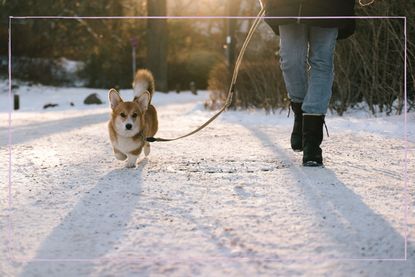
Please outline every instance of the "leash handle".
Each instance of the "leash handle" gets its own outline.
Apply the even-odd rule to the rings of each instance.
[[[148,142],[165,142],[178,140],[192,135],[198,132],[206,127],[228,108],[231,105],[234,92],[235,92],[236,83],[241,63],[247,47],[261,20],[265,14],[265,8],[266,7],[262,6],[261,10],[258,14],[253,23],[250,29],[238,55],[233,72],[231,83],[226,101],[222,108],[213,116],[202,125],[196,129],[182,136],[177,137],[168,139],[164,138],[149,137],[145,139]]]
[[[363,7],[372,5],[375,1],[376,0],[369,0],[368,2],[364,3],[363,4],[363,0],[359,0],[359,4]]]

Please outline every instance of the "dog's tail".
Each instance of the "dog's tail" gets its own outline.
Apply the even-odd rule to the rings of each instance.
[[[134,95],[134,99],[139,97],[142,94],[147,91],[150,93],[150,103],[154,92],[155,85],[154,81],[154,78],[152,74],[149,70],[143,69],[139,69],[136,73],[133,84]]]

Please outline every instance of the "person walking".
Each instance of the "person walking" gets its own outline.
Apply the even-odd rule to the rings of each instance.
[[[323,166],[323,159],[321,145],[323,138],[323,126],[325,122],[325,116],[332,93],[332,88],[334,77],[334,67],[333,63],[336,40],[344,39],[355,33],[355,19],[340,18],[330,19],[306,19],[300,17],[345,16],[353,16],[355,0],[265,0],[266,16],[293,17],[298,18],[281,18],[275,19],[267,18],[266,22],[280,38],[280,64],[289,98],[291,108],[294,113],[294,124],[291,136],[291,148],[295,151],[303,151],[303,166]]]

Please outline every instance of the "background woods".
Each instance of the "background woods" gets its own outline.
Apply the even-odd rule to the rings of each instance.
[[[230,59],[237,54],[252,20],[229,20],[218,18],[206,20],[171,19],[160,23],[143,19],[78,20],[13,20],[13,70],[14,78],[42,84],[106,88],[114,86],[130,89],[132,76],[131,57],[131,40],[137,41],[136,59],[137,67],[150,67],[156,74],[160,90],[188,90],[192,81],[198,89],[210,89],[212,98],[206,105],[214,109],[225,99],[229,83]],[[355,35],[349,39],[338,43],[336,51],[336,76],[330,108],[341,115],[350,107],[361,107],[372,112],[401,113],[403,109],[404,36],[403,21],[399,19],[358,20],[358,29]],[[249,0],[211,1],[166,0],[148,1],[117,0],[85,1],[42,0],[13,1],[0,1],[1,26],[0,31],[0,74],[7,75],[7,27],[9,15],[118,16],[138,16],[162,13],[173,16],[190,15],[255,15],[259,8],[258,2]],[[256,107],[272,111],[288,104],[278,61],[278,39],[266,24],[262,23],[251,43],[242,66],[233,107],[249,108]],[[376,1],[373,5],[364,8],[356,6],[357,15],[407,15],[408,52],[408,107],[414,109],[415,27],[415,1]],[[234,37],[230,44],[226,44],[227,35]],[[164,5],[165,11],[153,10]]]

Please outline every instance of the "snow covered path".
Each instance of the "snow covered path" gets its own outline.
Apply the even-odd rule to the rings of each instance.
[[[188,139],[167,143],[154,143],[149,158],[142,160],[136,169],[127,169],[112,156],[106,128],[107,107],[96,108],[60,109],[53,111],[22,111],[13,115],[12,178],[12,208],[8,211],[8,159],[6,115],[2,109],[0,131],[1,175],[2,185],[0,203],[0,276],[303,276],[415,276],[414,198],[415,162],[415,114],[409,114],[409,149],[407,159],[409,195],[407,258],[405,262],[405,160],[402,117],[364,119],[329,117],[330,137],[324,140],[325,168],[304,168],[300,166],[301,154],[290,151],[288,142],[291,120],[284,114],[266,115],[261,112],[227,112],[205,130]],[[183,134],[199,125],[213,113],[202,109],[203,96],[157,94],[155,101],[159,111],[160,129],[158,136],[171,137]]]

